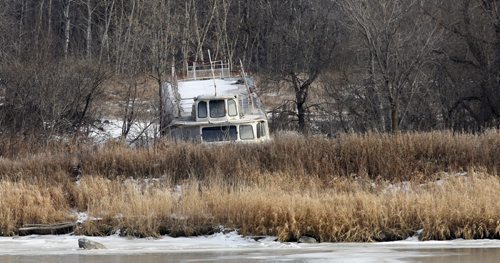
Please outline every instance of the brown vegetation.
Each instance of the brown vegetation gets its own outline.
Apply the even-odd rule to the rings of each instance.
[[[324,242],[367,241],[396,240],[413,236],[417,230],[423,229],[423,239],[478,238],[500,238],[500,204],[498,197],[500,178],[476,172],[466,177],[450,177],[436,183],[421,184],[413,182],[406,184],[389,184],[383,181],[345,179],[339,178],[326,187],[318,179],[308,178],[293,180],[287,175],[260,175],[256,183],[233,186],[225,184],[223,179],[205,181],[190,180],[181,186],[182,194],[176,195],[171,185],[162,183],[146,185],[132,181],[109,180],[98,176],[88,176],[81,180],[80,186],[67,188],[64,198],[62,187],[46,188],[39,184],[29,185],[22,183],[2,183],[2,196],[9,196],[0,200],[2,235],[16,234],[16,226],[30,222],[61,222],[75,217],[69,210],[69,199],[73,199],[78,210],[87,211],[95,220],[86,221],[78,229],[78,234],[97,235],[108,235],[120,231],[122,235],[142,236],[157,236],[161,234],[180,235],[206,234],[215,231],[219,225],[231,228],[238,228],[242,234],[275,235],[282,241],[296,240],[301,236],[312,236]]]
[[[91,235],[107,235],[119,231],[122,235],[142,236],[207,234],[217,230],[220,226],[239,229],[242,234],[275,235],[281,240],[295,240],[303,235],[312,236],[322,241],[371,241],[404,239],[423,229],[423,239],[478,238],[500,238],[500,180],[498,176],[500,149],[500,133],[494,130],[481,135],[455,134],[444,132],[389,135],[385,134],[343,135],[335,139],[307,137],[292,135],[282,136],[267,144],[257,145],[233,145],[211,146],[165,141],[152,148],[130,148],[118,143],[109,143],[100,147],[80,145],[78,153],[64,153],[73,147],[52,145],[44,153],[32,147],[33,154],[20,157],[0,157],[0,234],[13,235],[22,224],[57,223],[76,220],[75,211],[84,211],[97,220],[89,220],[78,227],[77,233]],[[76,155],[80,158],[83,170],[82,179],[75,185],[70,176],[70,165]]]
[[[183,179],[222,176],[228,179],[239,179],[252,177],[252,173],[283,173],[292,176],[318,177],[325,182],[339,176],[364,176],[396,181],[415,179],[415,176],[427,176],[442,172],[459,172],[477,168],[482,169],[495,176],[500,169],[500,132],[494,129],[482,134],[456,134],[449,132],[387,134],[343,134],[334,139],[318,137],[304,137],[296,135],[278,135],[271,144],[247,145],[230,144],[219,146],[198,145],[182,142],[162,141],[150,148],[131,148],[119,142],[109,142],[102,146],[89,145],[82,143],[55,143],[37,147],[31,144],[6,142],[0,141],[9,145],[3,156],[15,156],[10,158],[0,158],[0,178],[32,180],[33,178],[58,179],[58,173],[67,173],[76,156],[80,159],[84,175],[101,175],[109,178],[120,177],[148,178],[153,177],[163,177],[176,182]],[[19,157],[17,151],[24,153]],[[435,178],[420,178],[424,180]],[[29,150],[34,154],[28,155]]]

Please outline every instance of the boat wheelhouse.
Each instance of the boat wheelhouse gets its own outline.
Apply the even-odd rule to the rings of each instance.
[[[254,143],[270,140],[267,117],[262,104],[257,94],[253,79],[245,74],[242,69],[239,75],[231,71],[227,63],[216,61],[209,64],[195,63],[187,68],[186,78],[172,83],[166,83],[163,87],[164,102],[163,106],[167,135],[177,139],[209,143],[238,142],[245,142]]]

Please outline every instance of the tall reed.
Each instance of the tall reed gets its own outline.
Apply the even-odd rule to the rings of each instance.
[[[70,166],[76,161],[81,165],[83,174],[99,174],[109,178],[120,177],[149,178],[168,177],[172,182],[194,177],[199,179],[221,175],[237,180],[253,171],[265,173],[285,173],[296,176],[316,176],[326,180],[340,176],[367,176],[371,178],[382,178],[395,181],[413,179],[418,175],[425,175],[422,179],[439,172],[464,172],[475,168],[485,169],[489,174],[497,175],[500,168],[500,130],[492,130],[479,135],[444,132],[390,134],[344,134],[332,139],[296,136],[278,136],[271,142],[258,145],[238,145],[232,144],[217,146],[201,145],[179,142],[163,141],[150,148],[132,148],[117,142],[110,142],[100,147],[84,144],[64,146],[55,145],[51,150],[27,156],[11,158],[7,157],[0,158],[0,178],[20,178],[28,180],[42,176],[50,177],[59,172],[68,173]]]
[[[6,182],[0,183],[0,230],[3,235],[16,234],[16,228],[25,223],[53,223],[75,219],[75,213],[69,207],[88,213],[90,219],[78,228],[77,233],[89,235],[107,235],[115,233],[141,237],[168,234],[173,236],[206,234],[213,233],[221,226],[238,229],[245,235],[274,235],[283,241],[292,241],[304,236],[312,236],[323,242],[359,242],[404,239],[414,235],[418,230],[423,229],[422,239],[487,238],[500,238],[500,178],[479,172],[464,176],[448,176],[436,182],[421,183],[417,182],[392,183],[382,180],[374,181],[367,178],[338,178],[326,186],[319,178],[303,178],[299,181],[289,174],[266,174],[254,175],[254,182],[243,182],[237,185],[228,183],[223,177],[199,181],[194,179],[185,181],[180,185],[174,186],[167,182],[157,181],[107,179],[100,176],[88,176],[83,178],[78,186],[72,185],[52,187],[42,184],[12,183]]]

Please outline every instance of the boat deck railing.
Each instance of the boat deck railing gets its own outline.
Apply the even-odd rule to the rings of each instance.
[[[182,80],[197,80],[215,78],[222,78],[220,79],[227,78],[237,76],[238,72],[233,72],[231,66],[228,61],[220,60],[208,62],[198,62],[194,61],[192,64],[187,66],[186,71],[186,76]]]

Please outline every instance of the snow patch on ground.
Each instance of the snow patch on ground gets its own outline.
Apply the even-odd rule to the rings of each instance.
[[[92,129],[89,135],[96,143],[104,143],[108,141],[113,139],[117,139],[121,138],[123,124],[123,120],[113,119],[102,121],[97,128]],[[135,121],[132,125],[126,139],[127,142],[130,142],[138,138],[144,140],[149,140],[157,137],[158,125],[155,123],[140,121]]]
[[[81,224],[85,222],[91,220],[89,221],[102,220],[102,218],[98,218],[91,216],[88,215],[88,212],[79,212],[75,210],[75,211],[72,212],[75,214],[76,218],[76,222],[77,224]]]

